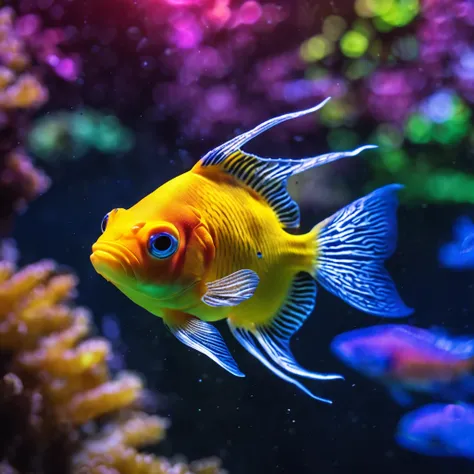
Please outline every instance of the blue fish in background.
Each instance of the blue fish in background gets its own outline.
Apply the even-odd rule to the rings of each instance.
[[[409,413],[402,418],[397,426],[396,441],[400,446],[411,451],[430,456],[462,457],[474,460],[474,406],[465,404],[460,405],[444,404],[429,404]]]
[[[454,240],[441,246],[439,252],[438,259],[441,266],[453,269],[474,269],[474,223],[468,216],[461,216],[455,222],[453,228]]]
[[[474,337],[453,337],[440,328],[424,329],[408,325],[388,324],[353,330],[336,336],[331,343],[331,349],[334,354],[350,367],[367,376],[383,384],[398,403],[402,405],[409,405],[413,401],[409,392],[419,392],[451,401],[465,401],[474,396]]]

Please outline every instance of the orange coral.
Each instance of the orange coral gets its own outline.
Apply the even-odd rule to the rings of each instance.
[[[78,474],[221,474],[219,462],[214,459],[191,464],[177,463],[138,452],[138,448],[155,443],[163,438],[168,424],[167,420],[138,411],[138,402],[142,394],[143,382],[136,374],[122,372],[112,381],[107,365],[110,349],[108,342],[101,338],[87,338],[91,323],[91,315],[86,309],[72,306],[70,302],[75,293],[77,279],[71,274],[57,274],[57,267],[52,261],[43,261],[16,272],[13,262],[0,261],[0,422],[2,429],[0,433],[1,459],[0,472]],[[92,438],[81,439],[81,426],[105,415],[113,418]]]

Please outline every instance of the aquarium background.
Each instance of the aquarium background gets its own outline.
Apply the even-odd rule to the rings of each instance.
[[[247,378],[233,378],[210,360],[178,343],[158,319],[136,306],[95,273],[89,261],[90,247],[99,235],[102,216],[115,207],[128,207],[163,183],[190,168],[208,149],[272,116],[314,105],[329,95],[333,98],[322,111],[266,133],[245,148],[265,156],[303,157],[375,142],[380,149],[311,171],[289,184],[292,193],[301,204],[304,231],[356,198],[382,184],[397,182],[407,185],[401,196],[398,249],[387,265],[406,303],[417,311],[407,321],[425,327],[442,326],[456,334],[474,334],[474,265],[453,269],[439,261],[439,248],[453,240],[453,225],[459,216],[474,216],[474,129],[472,119],[474,96],[474,4],[467,0],[372,0],[298,1],[180,0],[15,0],[5,3],[24,19],[25,36],[41,22],[43,28],[55,28],[59,49],[48,36],[36,37],[35,48],[45,45],[42,60],[49,95],[33,113],[30,122],[15,122],[33,164],[50,176],[51,186],[3,231],[15,239],[22,266],[49,257],[74,270],[80,280],[77,302],[93,310],[97,326],[116,344],[117,363],[143,375],[159,414],[172,420],[167,439],[147,451],[168,457],[181,452],[191,459],[217,455],[231,474],[386,472],[471,473],[472,461],[425,457],[400,449],[394,441],[395,426],[406,410],[393,402],[383,388],[345,367],[328,351],[332,338],[343,331],[385,322],[352,309],[326,291],[319,291],[315,313],[293,339],[294,354],[304,367],[345,374],[345,381],[308,384],[319,394],[334,400],[332,407],[316,402],[274,376],[241,349],[223,327],[223,336]],[[111,322],[118,321],[120,337]],[[6,144],[12,135],[1,134]]]

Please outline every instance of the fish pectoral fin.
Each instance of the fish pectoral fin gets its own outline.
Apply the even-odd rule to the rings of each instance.
[[[328,102],[329,98],[319,104],[308,109],[275,117],[232,139],[207,153],[193,168],[193,172],[204,173],[206,168],[212,167],[232,176],[241,183],[249,187],[259,194],[270,206],[276,213],[282,226],[286,228],[298,228],[300,220],[300,211],[296,202],[292,199],[287,190],[287,181],[289,177],[315,167],[338,160],[342,158],[356,156],[365,149],[376,148],[376,146],[370,145],[364,146],[352,151],[330,153],[299,160],[284,158],[265,158],[241,151],[241,146],[253,139],[263,132],[278,124],[310,114],[320,109]]]
[[[316,299],[316,284],[311,276],[306,273],[299,273],[294,279],[290,288],[287,298],[277,314],[269,322],[262,326],[256,326],[252,333],[270,358],[280,367],[293,374],[316,380],[327,380],[344,379],[340,374],[323,374],[306,370],[295,360],[290,348],[290,339],[298,330],[313,311]]]
[[[229,319],[228,321],[229,327],[233,335],[242,346],[252,355],[256,358],[266,367],[276,375],[283,380],[294,385],[312,398],[325,403],[332,404],[331,400],[319,397],[314,394],[300,382],[286,374],[270,362],[258,348],[255,342],[252,338],[251,332],[243,328],[236,327]]]
[[[246,377],[239,369],[235,361],[229,351],[219,331],[212,325],[187,314],[173,311],[165,313],[163,320],[165,324],[173,335],[180,341],[189,347],[198,351],[204,354],[232,374],[239,377]]]
[[[226,306],[235,306],[252,297],[259,283],[259,277],[254,271],[247,269],[243,269],[222,278],[206,284],[207,290],[205,294],[202,298],[202,301],[209,306],[215,307]]]

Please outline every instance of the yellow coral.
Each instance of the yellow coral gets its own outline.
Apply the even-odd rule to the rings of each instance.
[[[0,107],[6,109],[28,109],[42,106],[48,99],[48,91],[39,81],[36,77],[30,74],[23,74],[16,79],[15,83],[12,84],[0,91]]]
[[[0,107],[6,109],[22,109],[42,106],[48,100],[48,91],[34,75],[28,73],[24,73],[25,69],[30,65],[31,59],[28,55],[23,41],[17,34],[14,27],[14,13],[12,9],[8,8],[4,8],[0,10],[0,61],[1,65],[0,74]]]
[[[17,271],[12,263],[0,261],[0,349],[10,353],[7,372],[0,381],[3,398],[9,400],[27,396],[30,406],[27,412],[28,424],[40,432],[46,421],[52,426],[68,427],[68,439],[75,445],[68,469],[75,474],[222,474],[219,460],[211,459],[191,464],[173,463],[168,460],[138,452],[140,448],[157,442],[164,438],[169,421],[137,411],[138,402],[142,394],[143,382],[136,374],[123,372],[112,381],[106,364],[111,351],[109,343],[101,338],[88,338],[92,317],[86,309],[71,306],[70,301],[76,292],[77,279],[71,274],[57,274],[57,267],[54,262],[45,260]],[[92,438],[79,442],[79,427],[104,415],[115,416]],[[9,458],[0,468],[0,472],[13,472],[19,467]],[[45,406],[49,407],[50,419],[44,420],[41,409]]]
[[[29,65],[31,60],[25,50],[23,42],[21,40],[16,34],[14,30],[14,23],[15,15],[14,10],[8,7],[0,8],[0,55],[5,66],[16,72],[21,72]]]
[[[15,74],[8,68],[4,66],[0,66],[0,90],[2,90],[8,85],[12,83],[15,78]]]

